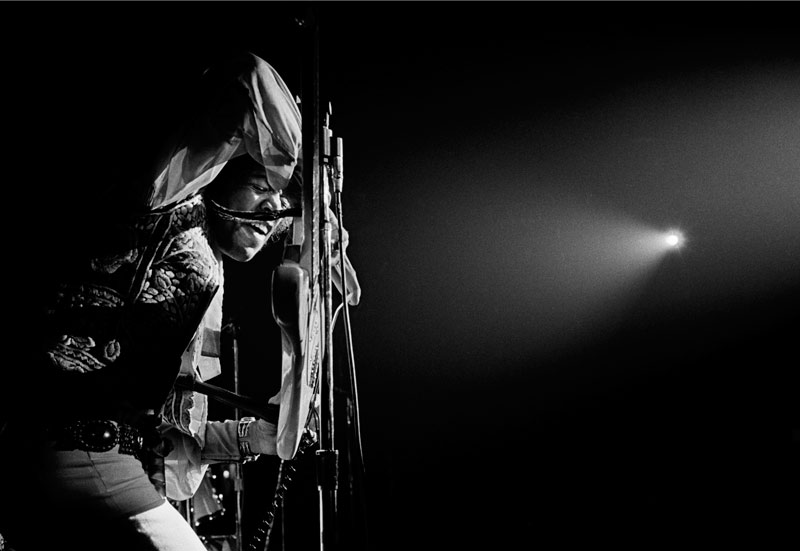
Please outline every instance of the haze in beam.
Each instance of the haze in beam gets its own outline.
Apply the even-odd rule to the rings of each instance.
[[[547,313],[554,343],[573,337],[590,337],[612,330],[630,308],[634,307],[643,288],[666,255],[674,250],[676,245],[665,230],[643,222],[621,212],[616,212],[565,197],[548,205],[540,205],[535,212],[539,218],[537,234],[526,237],[542,242],[542,246],[530,251],[521,265],[526,272],[534,274],[535,285],[526,287],[523,281],[519,282],[520,290],[531,313]],[[518,239],[526,239],[522,233]]]
[[[419,336],[413,337],[428,358],[436,363],[457,362],[461,365],[485,365],[487,370],[499,363],[523,361],[580,342],[598,338],[613,330],[635,304],[643,288],[666,255],[674,251],[666,238],[668,229],[647,223],[578,195],[571,195],[545,187],[517,185],[514,192],[490,196],[479,211],[475,209],[475,197],[450,198],[446,205],[433,206],[439,214],[435,230],[426,235],[425,248],[419,252],[426,274],[436,274],[417,286],[417,302],[427,306],[416,315],[413,330]],[[441,342],[451,343],[445,356]]]

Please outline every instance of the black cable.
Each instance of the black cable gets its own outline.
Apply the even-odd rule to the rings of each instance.
[[[343,240],[344,229],[342,217],[341,198],[341,192],[337,191],[334,195],[335,201],[335,207],[339,229],[338,236],[338,241],[340,257],[339,261],[342,271],[342,302],[340,306],[343,310],[343,320],[347,353],[347,360],[350,377],[350,389],[353,401],[353,412],[354,430],[358,448],[358,452],[362,471],[365,472],[365,468],[361,435],[360,426],[360,411],[358,401],[357,383],[353,345],[352,331],[350,322],[346,276],[345,271],[346,257]]]

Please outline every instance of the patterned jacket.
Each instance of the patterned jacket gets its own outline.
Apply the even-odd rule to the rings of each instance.
[[[50,402],[62,418],[109,418],[124,422],[135,421],[142,413],[159,411],[180,369],[181,356],[191,341],[221,282],[221,264],[209,244],[204,203],[199,193],[171,207],[156,211],[119,224],[105,236],[105,245],[84,262],[77,274],[61,285],[47,313],[44,377],[50,389]]]
[[[202,190],[211,183],[230,159],[248,154],[263,166],[271,187],[284,190],[301,158],[301,116],[293,96],[274,68],[253,54],[245,53],[207,71],[196,88],[198,99],[191,118],[164,148],[165,157],[156,161],[152,180],[143,182],[142,189],[121,189],[121,194],[147,214],[115,224],[113,230],[102,228],[96,236],[101,243],[68,281],[60,287],[49,309],[45,332],[42,379],[49,391],[45,400],[59,417],[108,418],[126,422],[149,410],[157,413],[168,396],[181,367],[181,357],[202,327],[204,315],[221,285],[221,263],[209,245]]]

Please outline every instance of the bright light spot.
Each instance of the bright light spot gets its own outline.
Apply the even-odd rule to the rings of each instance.
[[[668,246],[672,248],[678,248],[682,246],[685,240],[683,234],[676,230],[672,230],[667,233],[665,237],[665,241]]]

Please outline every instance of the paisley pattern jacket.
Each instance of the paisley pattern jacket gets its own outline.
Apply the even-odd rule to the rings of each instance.
[[[182,354],[190,342],[221,282],[220,265],[208,241],[205,207],[201,195],[197,194],[169,208],[152,212],[118,226],[103,237],[104,244],[84,263],[78,276],[60,285],[48,313],[49,328],[45,351],[45,374],[51,385],[51,400],[61,414],[112,418],[122,421],[134,419],[145,410],[158,412],[179,372]]]

